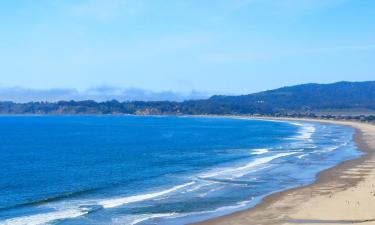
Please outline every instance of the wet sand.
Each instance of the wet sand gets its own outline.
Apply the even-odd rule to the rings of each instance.
[[[304,224],[308,225],[317,224],[341,224],[375,225],[375,125],[356,122],[299,119],[305,121],[310,121],[326,123],[333,123],[346,126],[350,126],[356,129],[356,131],[354,139],[358,146],[366,154],[360,158],[353,160],[344,162],[335,167],[324,171],[319,174],[316,182],[308,186],[296,188],[268,196],[260,204],[253,208],[248,210],[217,218],[196,224],[203,225],[271,225],[278,224],[287,225]],[[282,119],[285,120],[299,120],[297,119]]]

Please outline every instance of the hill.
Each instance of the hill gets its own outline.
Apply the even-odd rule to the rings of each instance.
[[[275,112],[291,112],[289,111],[301,112],[314,111],[312,112],[327,111],[370,111],[375,110],[375,81],[368,81],[366,82],[341,82],[329,84],[306,84],[282,88],[241,96],[213,96],[208,100],[235,106],[239,106],[250,105],[254,107],[256,111],[263,112],[269,110]]]

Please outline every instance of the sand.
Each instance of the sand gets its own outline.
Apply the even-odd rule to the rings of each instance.
[[[355,140],[360,149],[366,153],[362,158],[344,162],[337,166],[320,173],[315,183],[305,187],[301,187],[278,193],[271,195],[263,200],[262,203],[251,209],[226,216],[199,223],[201,225],[267,225],[280,224],[284,225],[307,224],[344,224],[375,225],[375,126],[368,124],[356,122],[326,121],[312,120],[317,122],[334,123],[356,128]]]

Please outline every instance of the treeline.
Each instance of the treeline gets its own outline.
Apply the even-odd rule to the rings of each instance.
[[[130,102],[120,102],[115,100],[103,102],[97,102],[89,100],[87,101],[60,101],[55,103],[47,102],[34,102],[24,103],[0,102],[0,113],[3,114],[126,114],[147,115],[154,114],[158,115],[173,114],[197,115],[198,114],[216,114],[221,115],[228,114],[273,113],[272,109],[257,109],[252,106],[233,105],[214,102],[207,100],[176,102],[163,101],[147,102],[138,101]]]
[[[273,115],[274,117],[293,118],[304,118],[313,119],[332,120],[337,120],[356,121],[367,122],[371,123],[375,123],[375,115],[348,115],[334,114],[330,114],[318,115],[314,113],[305,113],[301,112],[301,113],[278,114]]]
[[[115,100],[103,102],[98,102],[90,100],[85,101],[60,101],[55,103],[47,102],[36,102],[22,103],[4,102],[0,102],[0,113],[3,114],[163,114],[173,113],[177,112],[174,110],[176,103],[170,102],[120,102]]]

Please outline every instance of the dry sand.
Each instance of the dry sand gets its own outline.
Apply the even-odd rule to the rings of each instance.
[[[267,225],[280,224],[284,225],[307,224],[344,224],[375,225],[375,126],[373,125],[356,122],[326,121],[312,120],[327,123],[334,123],[353,127],[356,129],[355,140],[360,149],[366,153],[363,157],[342,163],[335,167],[320,173],[317,180],[314,184],[308,186],[293,189],[266,197],[261,204],[249,210],[236,213],[197,224],[204,225]]]

